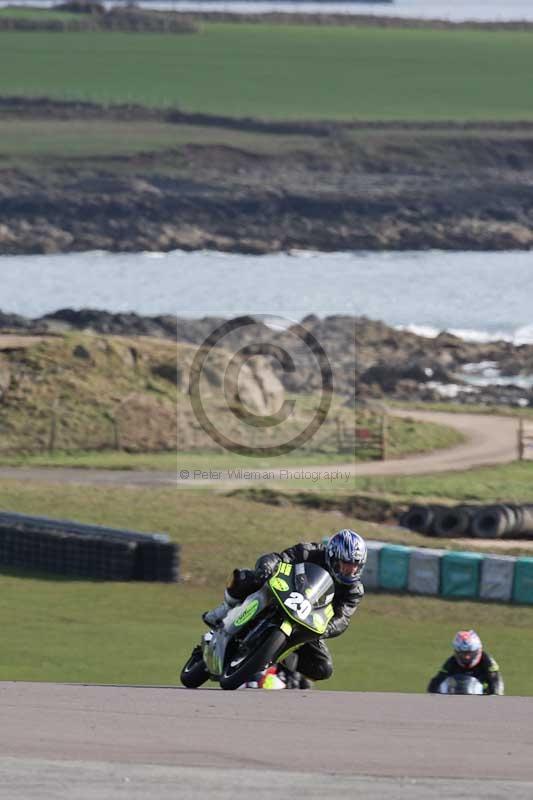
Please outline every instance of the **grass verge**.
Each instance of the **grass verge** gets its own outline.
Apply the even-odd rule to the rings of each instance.
[[[177,673],[203,629],[199,613],[219,600],[227,571],[235,565],[251,563],[258,553],[282,547],[302,538],[313,540],[345,524],[356,524],[356,519],[300,508],[271,508],[236,498],[174,490],[120,490],[70,487],[35,487],[14,482],[0,484],[0,506],[4,508],[148,530],[166,530],[183,545],[184,582],[178,585],[122,584],[32,575],[6,570],[0,577],[0,620],[3,634],[0,679],[159,684],[177,684]],[[532,694],[528,664],[533,656],[533,608],[376,594],[367,595],[347,634],[331,643],[337,670],[324,689],[424,692],[427,680],[449,653],[451,638],[457,628],[475,627],[500,662],[509,694]],[[362,525],[364,532],[374,530],[378,528]],[[386,664],[394,664],[394,670],[384,669]]]
[[[390,496],[399,497],[405,500],[432,499],[452,500],[456,502],[470,501],[477,502],[497,502],[504,501],[522,503],[533,503],[533,461],[524,461],[500,466],[485,467],[459,472],[442,473],[437,475],[393,477],[354,477],[354,491],[369,492]]]
[[[0,680],[153,684],[178,684],[178,672],[204,629],[200,613],[219,600],[219,593],[184,586],[117,584],[31,578],[10,574],[1,577],[0,613],[3,635],[3,646],[0,661]],[[450,653],[450,642],[457,628],[474,627],[500,663],[508,694],[533,694],[527,665],[533,655],[533,609],[384,595],[367,595],[346,634],[330,643],[336,669],[333,678],[321,687],[332,690],[423,692],[430,677]],[[395,669],[384,669],[393,662]]]

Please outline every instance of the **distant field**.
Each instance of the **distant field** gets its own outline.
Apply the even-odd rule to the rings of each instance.
[[[186,37],[156,34],[0,32],[0,94],[77,98],[107,103],[132,102],[155,106],[177,106],[183,109],[240,116],[249,115],[274,118],[391,119],[422,120],[468,119],[533,119],[533,90],[530,78],[533,70],[533,33],[524,32],[408,30],[343,27],[284,26],[208,23],[195,35]]]
[[[24,157],[66,158],[113,156],[166,151],[167,166],[172,169],[181,164],[178,150],[187,144],[203,145],[218,144],[273,155],[296,149],[316,151],[318,144],[309,137],[272,134],[251,133],[215,127],[205,127],[190,125],[177,125],[163,122],[137,121],[127,125],[121,120],[83,119],[66,120],[54,119],[16,119],[7,117],[0,119],[0,151],[3,157]]]
[[[13,5],[8,7],[0,8],[0,18],[20,19],[24,20],[69,21],[79,21],[80,15],[75,13],[63,12],[54,10],[18,7]]]

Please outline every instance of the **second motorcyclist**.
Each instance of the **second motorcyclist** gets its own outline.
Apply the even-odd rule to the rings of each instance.
[[[427,691],[431,693],[438,693],[441,685],[446,679],[457,674],[474,676],[483,686],[483,693],[491,695],[504,695],[504,685],[498,664],[492,656],[484,649],[480,638],[474,630],[461,630],[455,636],[452,644],[453,648],[453,655],[448,658],[435,676],[430,680]]]

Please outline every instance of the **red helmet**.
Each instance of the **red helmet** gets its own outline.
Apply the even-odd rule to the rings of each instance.
[[[482,653],[482,643],[475,630],[463,631],[458,632],[454,638],[453,642],[454,656],[459,665],[464,668],[473,668],[479,663]]]

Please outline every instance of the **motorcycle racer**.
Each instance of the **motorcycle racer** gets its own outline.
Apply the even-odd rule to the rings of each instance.
[[[334,581],[335,594],[332,602],[334,613],[325,632],[320,638],[302,645],[297,652],[297,665],[290,680],[298,683],[300,688],[309,688],[309,682],[330,678],[333,672],[333,664],[330,652],[324,640],[341,635],[346,629],[364,594],[364,590],[360,577],[367,559],[367,548],[364,539],[353,530],[343,529],[334,534],[324,544],[300,542],[278,553],[274,552],[259,557],[253,569],[235,569],[224,595],[224,601],[216,608],[203,614],[204,623],[215,628],[224,618],[229,609],[234,607],[259,588],[274,574],[280,562],[296,563],[309,561],[328,571]]]
[[[491,695],[504,695],[504,685],[499,666],[493,657],[484,649],[480,638],[474,630],[461,630],[455,636],[452,644],[454,652],[452,656],[447,659],[437,674],[431,679],[426,690],[430,693],[438,693],[441,683],[450,676],[460,674],[468,674],[478,679],[484,688],[484,694]]]

